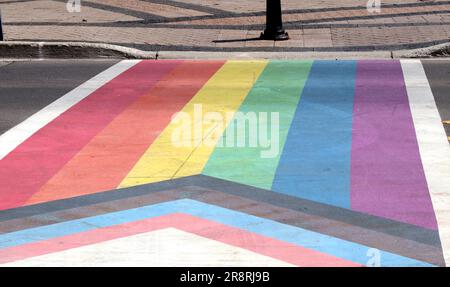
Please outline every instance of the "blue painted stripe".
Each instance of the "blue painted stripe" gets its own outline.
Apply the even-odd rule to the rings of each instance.
[[[274,221],[266,219],[187,199],[173,201],[91,217],[9,233],[0,235],[0,249],[19,245],[87,231],[99,228],[175,213],[184,213],[224,224],[290,243],[362,264],[366,264],[370,258],[366,255],[370,247],[347,241]],[[382,266],[434,266],[423,262],[380,250]]]
[[[315,61],[313,65],[294,117],[272,187],[274,191],[319,202],[350,209],[350,161],[352,130],[352,119],[357,61]]]

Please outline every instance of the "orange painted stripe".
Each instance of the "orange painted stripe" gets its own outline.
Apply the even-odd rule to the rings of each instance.
[[[172,116],[182,108],[202,87],[224,63],[223,61],[200,62],[188,61],[181,64],[171,71],[166,77],[161,80],[146,94],[119,115],[83,149],[37,192],[28,200],[27,205],[67,198],[108,190],[115,189],[156,138],[170,122]]]

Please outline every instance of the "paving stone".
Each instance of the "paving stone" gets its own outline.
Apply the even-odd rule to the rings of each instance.
[[[245,41],[246,38],[258,38],[265,26],[265,0],[180,0],[176,1],[162,0],[132,0],[128,1],[112,0],[98,0],[82,1],[82,13],[69,13],[66,9],[64,0],[20,1],[0,0],[4,25],[4,38],[9,40],[104,42],[129,46],[149,50],[212,50],[235,49],[244,51],[255,49],[280,48],[307,48],[311,50],[317,47],[356,49],[361,46],[368,47],[373,46],[379,49],[404,49],[410,47],[418,48],[434,43],[441,43],[447,40],[450,28],[450,3],[433,1],[427,2],[416,0],[392,0],[383,4],[380,13],[369,13],[364,3],[359,0],[310,0],[306,1],[290,0],[283,0],[284,18],[286,29],[291,35],[291,41],[276,43],[269,41]]]

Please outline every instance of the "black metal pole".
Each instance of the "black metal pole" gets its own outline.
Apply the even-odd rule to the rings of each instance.
[[[261,35],[262,39],[279,41],[284,40],[289,40],[289,35],[285,31],[283,27],[282,17],[281,0],[267,0],[266,23],[266,27],[265,31]]]
[[[2,25],[2,21],[1,8],[0,10],[0,41],[3,41],[4,40],[3,35]]]

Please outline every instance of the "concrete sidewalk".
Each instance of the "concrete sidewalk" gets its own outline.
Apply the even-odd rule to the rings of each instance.
[[[0,0],[0,7],[2,11],[6,41],[56,41],[95,42],[115,44],[150,51],[350,51],[370,51],[414,49],[448,42],[450,37],[450,1],[394,0],[383,0],[380,12],[370,13],[366,6],[366,0],[310,0],[306,1],[290,0],[283,0],[285,25],[292,39],[285,42],[261,41],[257,39],[264,27],[265,13],[265,0],[240,1],[200,0],[147,0],[143,1],[97,0],[81,1],[81,12],[69,13],[66,8],[66,0],[41,1],[15,0]]]

